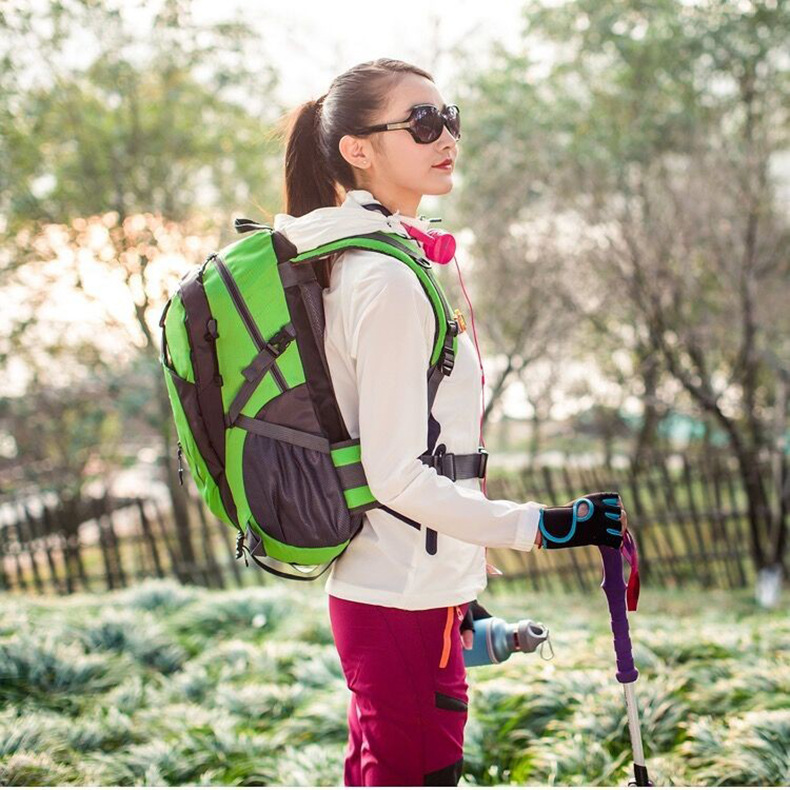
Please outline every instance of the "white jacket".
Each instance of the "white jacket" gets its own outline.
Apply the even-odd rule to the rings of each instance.
[[[326,321],[325,350],[337,401],[351,437],[360,437],[362,463],[371,492],[379,502],[422,525],[420,531],[378,508],[366,512],[362,529],[328,572],[325,591],[342,599],[413,610],[449,606],[473,600],[487,585],[484,546],[530,551],[534,545],[542,503],[487,499],[477,478],[452,481],[418,459],[428,448],[427,417],[427,376],[433,344],[435,321],[433,309],[415,274],[402,262],[376,251],[348,250],[335,257],[329,286],[323,293]],[[440,382],[432,412],[442,429],[436,444],[445,443],[448,452],[467,454],[477,452],[481,413],[481,376],[474,344],[467,331],[458,335],[458,348],[452,373]],[[339,238],[382,230],[408,237],[396,213],[389,217],[361,206],[376,200],[368,190],[351,190],[341,206],[321,208],[300,217],[277,214],[273,225],[302,252]],[[436,554],[426,552],[426,526],[438,532]],[[422,218],[403,217],[411,225],[425,231],[431,224]]]

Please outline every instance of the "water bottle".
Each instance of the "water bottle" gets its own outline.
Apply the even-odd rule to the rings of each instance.
[[[465,666],[469,667],[501,663],[506,660],[515,652],[531,653],[545,642],[551,647],[548,629],[541,623],[537,623],[531,620],[521,620],[513,625],[500,618],[494,616],[474,621],[474,639],[472,648],[463,650]],[[546,660],[553,657],[553,652]]]

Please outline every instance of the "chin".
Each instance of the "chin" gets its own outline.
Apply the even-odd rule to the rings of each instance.
[[[436,196],[440,195],[444,195],[453,190],[453,183],[451,179],[448,179],[446,184],[439,186],[433,185],[424,189],[423,192],[424,195],[432,195]]]

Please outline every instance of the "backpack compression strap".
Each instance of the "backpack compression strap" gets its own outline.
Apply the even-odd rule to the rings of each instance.
[[[215,345],[216,335],[216,321],[212,316],[203,285],[203,272],[214,256],[209,256],[202,266],[183,279],[178,290],[188,319],[185,323],[194,366],[197,404],[197,413],[192,418],[205,426],[206,441],[200,449],[211,474],[217,483],[226,512],[233,523],[237,525],[237,511],[225,474],[225,460],[224,423],[221,390],[222,381],[219,373]],[[163,349],[166,349],[163,329]],[[165,323],[163,314],[160,324]]]

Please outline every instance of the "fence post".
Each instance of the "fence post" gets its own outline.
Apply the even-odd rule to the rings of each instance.
[[[709,456],[707,452],[699,454],[698,467],[704,502],[703,508],[709,513],[710,530],[715,544],[721,548],[716,552],[722,557],[728,585],[731,590],[739,586],[736,578],[738,561],[737,553],[733,551],[735,547],[729,542],[725,527],[725,522],[720,511],[720,503],[717,488],[717,484],[711,471]]]
[[[79,499],[75,498],[67,502],[61,501],[54,514],[45,506],[44,512],[50,526],[50,534],[52,539],[59,539],[60,552],[63,559],[66,592],[70,594],[75,590],[74,580],[75,572],[73,566],[77,566],[77,573],[81,573],[84,582],[84,570],[82,566],[81,559],[77,556],[78,550],[74,548],[77,543],[76,539],[72,540],[72,535],[78,531],[80,523],[80,514],[78,508]]]
[[[44,586],[38,566],[38,562],[36,557],[37,543],[36,536],[37,530],[34,522],[34,518],[26,505],[22,505],[22,515],[20,519],[20,538],[24,528],[25,541],[28,555],[30,559],[34,582],[37,590],[41,594],[44,590]]]
[[[101,511],[100,503],[100,499],[92,499],[90,506],[97,528],[99,544],[105,569],[105,584],[107,590],[112,590],[116,588],[114,573],[108,547],[108,543],[106,535],[106,529]]]
[[[713,544],[706,545],[699,518],[693,493],[693,484],[691,476],[690,465],[685,454],[682,456],[683,464],[683,474],[687,492],[688,504],[694,531],[699,547],[700,553],[700,557],[704,558],[710,553],[712,561],[705,560],[701,563],[705,569],[705,578],[708,584],[712,578],[714,583],[718,583],[715,572],[715,548]]]
[[[7,591],[11,589],[11,587],[5,568],[5,561],[7,554],[6,550],[8,539],[8,527],[7,523],[0,524],[0,589]]]
[[[141,529],[147,546],[149,550],[156,574],[157,578],[163,578],[164,575],[160,559],[158,547],[149,522],[142,499],[138,498],[135,500],[139,512]]]
[[[127,587],[127,581],[125,572],[123,566],[121,550],[115,527],[114,500],[105,492],[102,497],[102,504],[105,510],[108,528],[109,542],[109,547],[113,557],[119,583],[122,588]]]
[[[191,577],[185,573],[182,564],[179,553],[178,555],[173,546],[170,535],[164,520],[164,517],[156,501],[152,499],[150,501],[153,508],[160,533],[164,541],[171,563],[171,571],[174,573],[181,584],[186,584],[192,581]]]
[[[41,539],[44,546],[47,559],[54,585],[58,594],[64,595],[69,591],[69,587],[64,579],[60,578],[52,548],[52,541],[55,531],[55,524],[47,504],[42,501],[42,513],[43,527],[41,531]],[[64,569],[64,574],[68,575],[68,567],[63,548],[61,547],[61,556],[63,557]]]
[[[207,517],[200,497],[194,499],[190,497],[195,504],[198,512],[198,516],[201,527],[201,533],[204,559],[206,563],[206,580],[212,587],[215,583],[221,590],[225,588],[224,578],[215,556]]]

